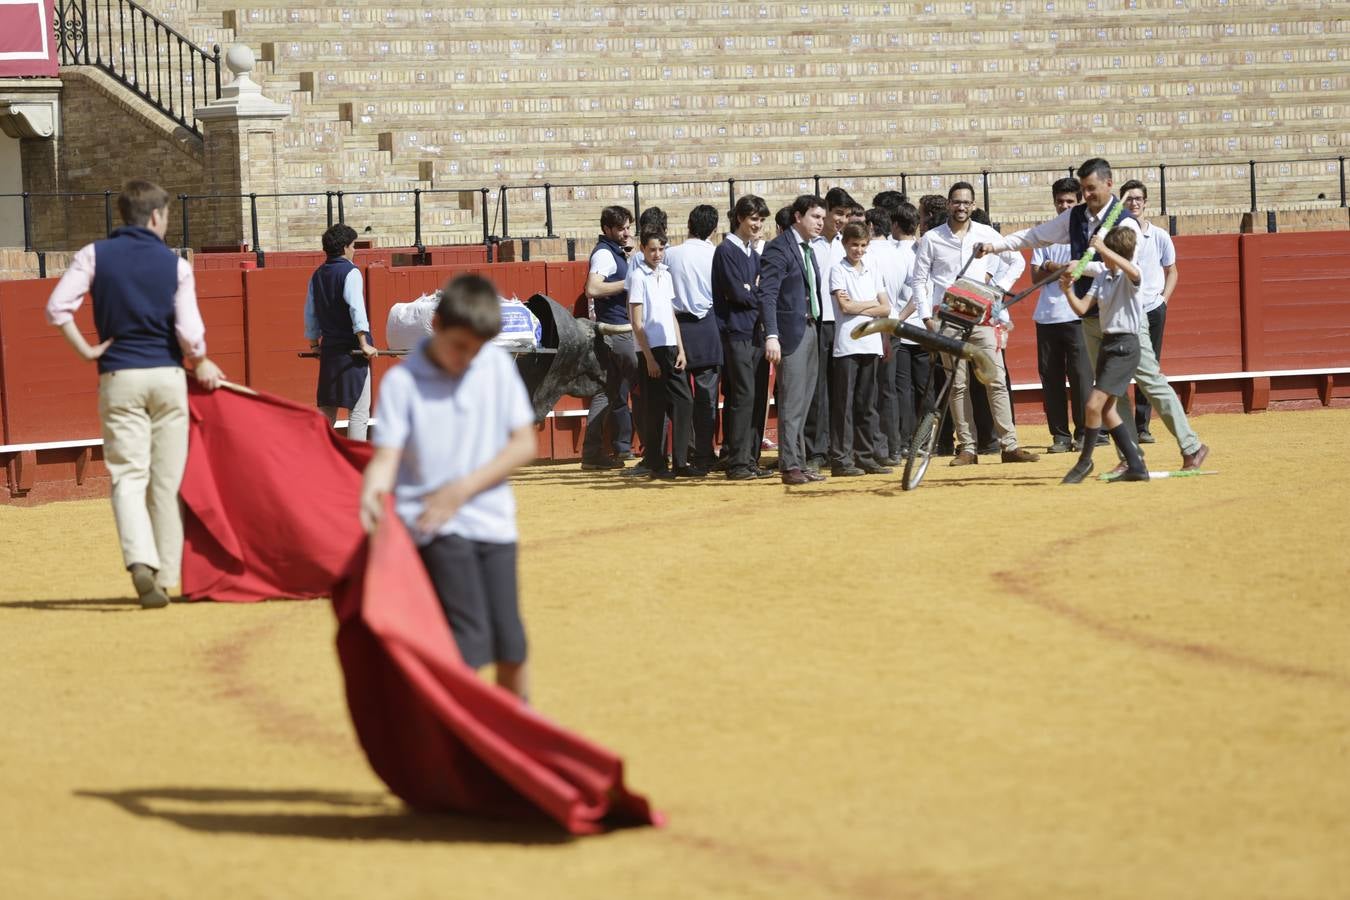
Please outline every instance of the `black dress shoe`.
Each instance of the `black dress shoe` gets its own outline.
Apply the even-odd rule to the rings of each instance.
[[[782,483],[786,485],[804,485],[810,483],[810,480],[802,469],[798,468],[793,468],[782,472],[781,477]]]
[[[677,477],[682,478],[705,478],[709,474],[707,470],[698,466],[689,465],[682,467],[677,467],[673,470],[673,474]]]
[[[777,470],[764,468],[757,468],[754,470],[756,479],[764,479],[777,477],[779,473]]]
[[[894,467],[902,465],[905,457],[903,454],[896,454],[878,461],[879,465]]]
[[[845,466],[833,466],[831,469],[831,475],[835,477],[857,477],[867,474],[865,470],[856,466],[850,465]]]
[[[1150,480],[1150,476],[1148,470],[1134,470],[1128,468],[1118,476],[1112,479],[1112,483],[1125,482],[1145,482]]]
[[[893,468],[870,461],[863,461],[859,463],[859,467],[868,475],[884,475],[893,473]]]
[[[677,472],[667,469],[662,469],[658,470],[653,470],[648,473],[649,480],[658,480],[665,481],[674,480],[677,476]]]
[[[632,468],[626,468],[620,473],[625,477],[632,477],[637,478],[646,477],[650,475],[652,471],[644,463],[640,463]]]
[[[728,469],[725,476],[727,480],[736,481],[743,481],[756,480],[759,476],[759,470],[743,469]]]
[[[1103,432],[1098,434],[1096,442],[1096,446],[1107,446],[1110,442],[1110,437],[1108,433]]]
[[[582,460],[581,467],[581,471],[605,471],[625,468],[624,462],[616,457],[609,457],[611,458],[600,460]]]
[[[808,481],[814,483],[825,482],[828,478],[818,472],[805,471],[804,474]]]
[[[1069,442],[1060,441],[1056,441],[1047,449],[1047,453],[1054,454],[1070,452],[1074,449]]]
[[[1080,483],[1092,473],[1094,467],[1092,461],[1088,460],[1085,465],[1080,459],[1063,478],[1061,484],[1076,484]]]

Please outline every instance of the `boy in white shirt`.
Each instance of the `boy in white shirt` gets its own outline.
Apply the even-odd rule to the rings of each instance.
[[[644,456],[643,465],[652,479],[670,479],[676,477],[702,477],[707,471],[691,468],[687,462],[691,433],[693,401],[682,338],[674,313],[675,292],[671,274],[663,262],[666,242],[664,231],[649,229],[640,235],[641,261],[635,269],[628,296],[630,317],[643,364],[643,386],[645,418],[643,433]],[[672,424],[672,452],[674,468],[670,469],[664,441],[664,421],[668,413]]]
[[[843,477],[890,473],[892,469],[878,462],[876,456],[879,431],[876,400],[878,363],[885,349],[881,335],[873,334],[855,340],[851,335],[854,328],[874,318],[886,318],[892,313],[891,304],[877,271],[868,265],[865,259],[870,241],[870,228],[863,223],[850,223],[843,228],[842,241],[847,256],[830,270],[829,287],[837,325],[830,364],[832,373],[830,405],[831,424],[830,449],[833,476]]]
[[[1139,330],[1143,313],[1139,292],[1140,270],[1132,261],[1139,233],[1135,228],[1116,226],[1103,239],[1100,234],[1092,236],[1090,246],[1095,249],[1105,268],[1094,279],[1087,295],[1079,297],[1074,288],[1071,270],[1066,269],[1060,279],[1060,286],[1075,314],[1085,315],[1095,303],[1099,307],[1102,341],[1097,360],[1095,384],[1085,408],[1085,434],[1080,458],[1062,481],[1065,485],[1080,483],[1093,471],[1092,457],[1098,434],[1105,426],[1128,464],[1118,481],[1148,481],[1149,477],[1142,455],[1116,405],[1115,399],[1124,394],[1139,364],[1140,352]]]
[[[917,307],[911,300],[913,292],[908,283],[912,274],[914,259],[911,240],[908,244],[897,244],[892,241],[892,212],[885,209],[875,208],[866,212],[866,221],[872,235],[864,260],[868,267],[873,269],[890,304],[890,317],[905,320]],[[879,423],[876,459],[883,464],[891,467],[900,463],[904,449],[901,439],[901,416],[897,382],[900,338],[890,335],[881,335],[884,353],[877,367],[877,402]]]
[[[434,333],[383,379],[377,411],[376,451],[364,474],[360,512],[364,528],[372,531],[383,514],[386,494],[394,492],[396,513],[413,534],[464,662],[475,670],[495,661],[497,684],[524,699],[527,695],[526,639],[517,599],[516,547],[518,539],[515,502],[507,479],[516,468],[534,459],[537,451],[531,402],[511,355],[489,342],[500,331],[500,303],[495,285],[478,275],[459,275],[444,288],[434,319]]]

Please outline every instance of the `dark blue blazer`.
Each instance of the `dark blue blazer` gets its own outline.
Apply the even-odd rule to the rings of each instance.
[[[730,341],[750,341],[762,346],[764,333],[760,325],[759,303],[755,293],[755,286],[760,268],[760,255],[752,250],[748,255],[728,240],[724,240],[716,247],[712,263],[711,287],[713,299],[713,310],[723,337]]]
[[[811,319],[799,236],[795,227],[790,229],[767,244],[761,258],[759,287],[756,292],[766,336],[777,335],[783,355],[790,355],[797,349]],[[824,293],[821,273],[816,271],[817,296],[821,303],[828,302]],[[817,271],[820,262],[817,258]]]

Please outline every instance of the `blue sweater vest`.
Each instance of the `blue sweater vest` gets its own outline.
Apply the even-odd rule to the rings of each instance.
[[[595,298],[594,305],[597,321],[610,324],[629,324],[630,320],[627,305],[627,291],[607,297]],[[591,259],[600,249],[609,249],[617,264],[617,271],[604,279],[606,283],[624,282],[629,268],[624,248],[609,237],[602,235],[592,252]]]
[[[344,256],[339,255],[328,259],[316,269],[311,278],[310,286],[314,303],[314,312],[322,334],[324,350],[349,351],[358,347],[359,343],[354,331],[351,313],[344,296],[344,288],[348,274],[357,267]]]
[[[99,373],[131,369],[178,366],[182,365],[182,352],[177,339],[174,300],[177,291],[179,257],[153,232],[146,227],[126,226],[115,230],[110,238],[94,243],[95,270],[92,288],[94,318],[100,341],[114,339],[98,362]]]
[[[1071,262],[1076,262],[1087,250],[1095,232],[1089,224],[1087,204],[1080,204],[1072,209],[1070,216],[1070,253]],[[1093,279],[1087,275],[1075,281],[1075,290],[1081,296],[1085,296],[1091,286]],[[1127,219],[1135,218],[1128,210],[1122,209],[1117,225]],[[1109,205],[1102,210],[1103,221],[1109,213],[1113,204],[1121,203],[1114,197]],[[1095,308],[1088,313],[1092,316],[1098,315]]]

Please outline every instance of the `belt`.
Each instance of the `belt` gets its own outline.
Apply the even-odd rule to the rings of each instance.
[[[677,312],[676,317],[677,321],[685,323],[691,323],[702,322],[707,317],[708,313],[706,311],[703,316],[697,316],[691,313]]]

